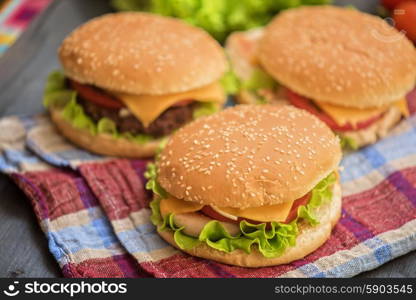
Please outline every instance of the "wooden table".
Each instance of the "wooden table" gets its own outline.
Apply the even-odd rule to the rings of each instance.
[[[30,27],[0,60],[0,116],[16,114],[41,112],[43,109],[41,104],[42,92],[46,76],[51,70],[59,68],[56,56],[56,50],[64,37],[76,26],[95,16],[111,11],[107,0],[55,0],[31,25]],[[0,175],[0,277],[54,277],[61,276],[59,268],[53,257],[48,250],[47,241],[38,225],[28,201],[19,189],[5,175]],[[416,277],[416,251],[384,265],[377,270],[359,275],[365,277]],[[359,8],[370,12],[374,12],[376,0],[357,1],[336,1],[340,4],[355,3]]]

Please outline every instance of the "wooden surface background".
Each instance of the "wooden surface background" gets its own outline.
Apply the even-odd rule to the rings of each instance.
[[[56,50],[63,38],[76,26],[95,16],[111,11],[107,0],[56,0],[32,23],[29,28],[9,50],[0,58],[0,116],[42,112],[41,98],[45,78],[50,71],[59,67],[56,56]],[[36,220],[29,203],[25,197],[15,185],[4,175],[0,175],[0,277],[56,277],[61,276],[60,270],[55,260],[48,250],[47,241]],[[416,277],[416,252],[412,252],[377,269],[360,275],[362,277]],[[353,4],[365,11],[374,12],[377,0],[334,1],[338,4]]]

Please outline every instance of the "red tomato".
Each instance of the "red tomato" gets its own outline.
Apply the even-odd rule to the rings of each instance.
[[[294,220],[297,216],[297,211],[299,206],[306,205],[309,201],[311,197],[311,193],[309,193],[307,194],[301,198],[297,199],[293,204],[288,216],[285,221],[285,223],[289,223]]]
[[[390,10],[394,10],[392,9],[396,8],[396,6],[405,1],[409,1],[407,0],[383,0],[381,1],[383,6]]]
[[[78,92],[79,95],[84,99],[95,103],[99,105],[107,108],[118,109],[124,107],[123,103],[118,100],[114,97],[91,86],[82,84],[76,82],[71,80],[70,83],[71,87]],[[189,105],[194,100],[183,100],[172,105],[172,107],[179,107]]]
[[[71,80],[70,83],[71,87],[78,92],[79,95],[84,99],[95,103],[101,106],[114,109],[118,109],[123,107],[124,105],[114,97],[91,86],[82,84],[76,82]]]
[[[406,1],[399,4],[395,9],[393,13],[393,20],[394,18],[396,29],[404,31],[407,37],[414,42],[416,42],[416,1]]]
[[[358,123],[355,127],[351,124],[347,124],[342,126],[338,125],[330,116],[323,112],[319,110],[312,104],[310,100],[287,89],[287,94],[288,98],[292,105],[298,108],[303,109],[318,117],[322,121],[326,123],[329,127],[335,131],[341,132],[358,130],[366,128],[382,117],[382,114],[365,121]]]

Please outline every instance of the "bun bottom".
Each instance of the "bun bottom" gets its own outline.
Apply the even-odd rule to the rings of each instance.
[[[150,157],[154,155],[160,143],[160,140],[154,140],[142,145],[122,138],[115,138],[108,134],[101,134],[93,135],[87,130],[75,128],[72,124],[64,119],[60,110],[52,108],[49,110],[52,121],[56,126],[59,132],[70,141],[80,147],[94,153],[102,155],[132,158],[143,158]]]
[[[250,255],[239,249],[229,253],[223,252],[212,248],[203,243],[189,250],[182,251],[194,256],[212,260],[226,264],[244,267],[262,267],[286,264],[296,260],[301,259],[313,252],[325,243],[330,236],[332,229],[338,221],[341,215],[342,198],[340,184],[336,183],[333,190],[333,200],[328,204],[318,208],[316,214],[321,224],[313,227],[303,223],[300,228],[300,233],[296,241],[296,246],[288,248],[281,256],[274,258],[266,258],[256,249],[252,249]],[[167,230],[158,232],[161,237],[170,244],[179,249],[174,240],[172,231]]]

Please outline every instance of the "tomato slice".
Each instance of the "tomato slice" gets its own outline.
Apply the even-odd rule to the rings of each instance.
[[[348,124],[341,126],[336,123],[330,116],[323,112],[317,109],[310,100],[288,89],[287,90],[287,97],[292,105],[298,108],[303,109],[316,116],[322,121],[326,123],[332,130],[341,132],[350,131],[354,131],[364,129],[368,127],[381,118],[383,114],[378,115],[365,121],[357,123],[355,127],[351,124]]]
[[[70,87],[77,91],[80,96],[84,99],[92,102],[101,106],[112,109],[119,109],[125,106],[124,104],[118,100],[118,99],[111,95],[101,91],[100,90],[89,85],[80,84],[80,83],[70,80]],[[187,106],[195,100],[189,99],[187,100],[180,101],[172,105],[172,107],[180,107]]]
[[[309,193],[307,194],[301,198],[297,199],[293,204],[291,209],[285,221],[285,223],[289,223],[294,220],[297,216],[297,211],[299,207],[299,206],[306,205],[309,201],[311,197],[311,193]]]
[[[80,96],[84,99],[92,102],[101,106],[112,109],[119,109],[125,106],[122,103],[114,97],[93,87],[89,85],[80,84],[80,83],[70,80],[70,87],[77,91]]]

